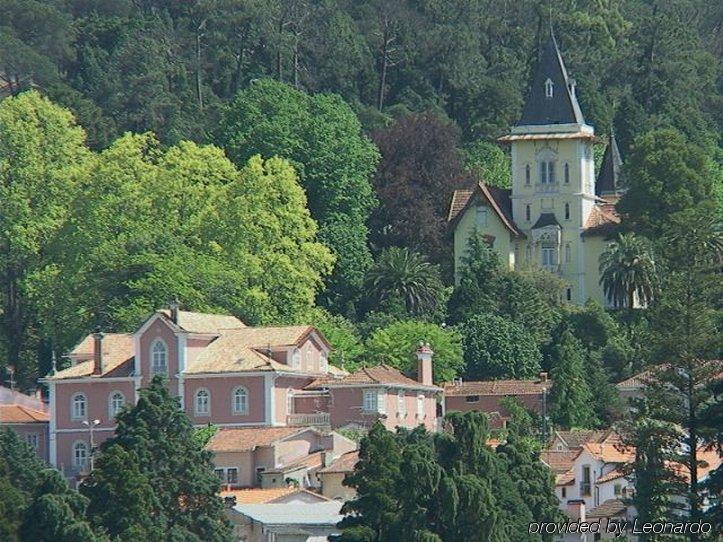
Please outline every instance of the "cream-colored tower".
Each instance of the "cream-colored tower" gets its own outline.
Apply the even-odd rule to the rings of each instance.
[[[561,276],[567,283],[566,300],[582,304],[590,297],[605,303],[599,283],[598,261],[612,227],[619,221],[613,207],[617,196],[617,174],[619,167],[619,152],[609,152],[613,178],[601,183],[610,188],[603,199],[596,183],[592,146],[595,141],[594,128],[586,124],[577,100],[575,81],[568,76],[555,39],[551,33],[541,52],[535,75],[523,108],[521,119],[501,141],[510,145],[512,188],[506,191],[481,184],[471,190],[455,192],[449,219],[455,221],[455,262],[458,271],[468,238],[475,232],[483,234],[513,268],[541,267]],[[473,207],[477,218],[473,220],[468,213]]]

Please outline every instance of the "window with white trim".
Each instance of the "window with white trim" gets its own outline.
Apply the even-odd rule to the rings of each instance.
[[[125,399],[123,394],[119,391],[115,391],[110,394],[109,399],[109,416],[111,419],[115,418],[122,409],[125,404]]]
[[[406,396],[405,391],[400,389],[397,393],[397,410],[400,415],[406,415]]]
[[[420,419],[424,417],[424,398],[425,398],[423,394],[418,394],[417,397],[417,415]]]
[[[541,246],[541,256],[542,266],[547,269],[551,269],[557,267],[557,260],[556,249],[553,247]]]
[[[73,466],[77,469],[86,469],[88,462],[88,446],[86,442],[80,441],[76,441],[73,446]]]
[[[298,348],[294,348],[291,358],[291,367],[294,368],[299,368],[301,363],[301,352]]]
[[[364,390],[363,395],[363,410],[367,412],[377,412],[379,403],[378,399],[379,395],[377,390]]]
[[[228,484],[237,484],[238,482],[238,469],[234,467],[231,467],[226,469],[226,480]]]
[[[151,349],[151,372],[153,375],[160,374],[167,374],[168,370],[168,349],[165,343],[160,339],[156,339],[153,343]]]
[[[30,433],[26,435],[26,441],[27,445],[35,451],[38,449],[39,445],[39,435],[36,433]]]
[[[249,407],[248,398],[248,390],[241,386],[234,388],[232,395],[232,409],[233,413],[239,415],[243,415],[248,414]]]
[[[540,161],[539,165],[540,177],[540,184],[553,184],[556,182],[555,167],[555,162],[550,160],[551,161]]]
[[[77,393],[72,396],[71,402],[71,418],[74,420],[85,420],[87,416],[87,400],[86,396],[82,393]]]
[[[210,392],[205,389],[199,389],[195,395],[195,415],[210,415]]]

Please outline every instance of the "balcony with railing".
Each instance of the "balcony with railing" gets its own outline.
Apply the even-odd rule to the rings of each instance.
[[[287,415],[287,425],[294,427],[317,426],[330,426],[330,413],[319,412],[321,413],[296,413]]]

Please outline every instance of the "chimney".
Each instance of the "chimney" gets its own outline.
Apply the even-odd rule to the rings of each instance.
[[[540,372],[539,375],[539,379],[541,383],[546,383],[548,380],[548,373],[546,372]]]
[[[179,303],[177,299],[173,299],[175,300],[170,304],[170,316],[172,321],[176,324],[178,324],[179,308]]]
[[[94,342],[94,354],[93,359],[94,363],[93,368],[93,375],[98,375],[102,374],[103,355],[102,348],[104,333],[98,330],[93,334]]]
[[[420,383],[426,385],[433,386],[432,361],[433,352],[431,349],[429,343],[421,343],[416,353],[418,362],[417,378]]]
[[[586,522],[585,500],[569,500],[567,503],[567,513],[570,518],[582,522]]]
[[[321,453],[321,459],[322,467],[326,467],[330,466],[334,459],[334,456],[332,451],[324,451],[322,452]]]

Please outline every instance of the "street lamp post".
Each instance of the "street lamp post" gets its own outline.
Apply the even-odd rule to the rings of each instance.
[[[90,468],[91,473],[94,465],[93,453],[94,455],[94,448],[93,431],[94,427],[95,427],[101,423],[102,420],[96,419],[91,422],[86,420],[82,421],[83,425],[89,428],[90,452],[89,462]]]

